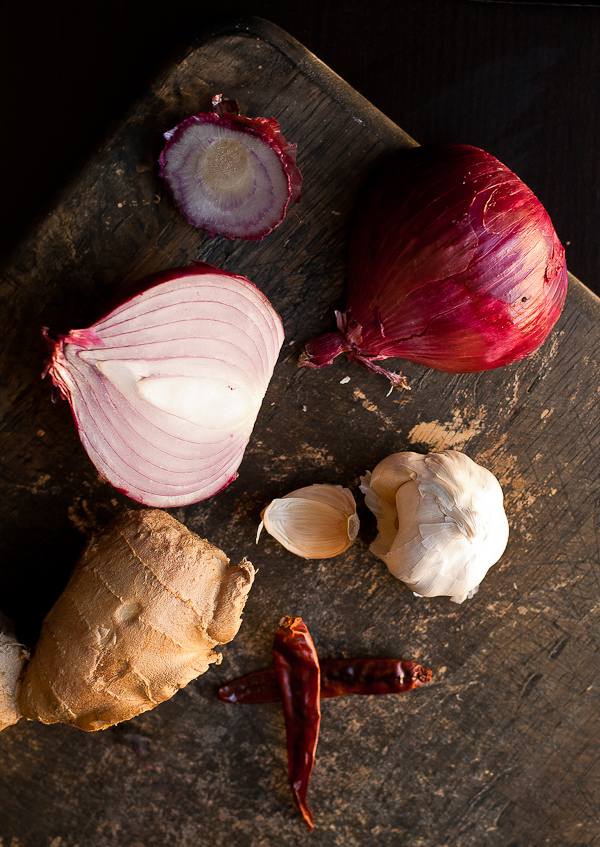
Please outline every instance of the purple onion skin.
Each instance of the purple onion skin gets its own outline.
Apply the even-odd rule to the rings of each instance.
[[[513,363],[528,356],[544,342],[561,313],[565,301],[568,282],[564,250],[554,230],[549,216],[532,191],[509,169],[487,152],[462,143],[411,148],[385,167],[369,186],[357,213],[351,237],[346,312],[337,314],[338,331],[308,341],[301,364],[315,368],[330,364],[340,352],[367,368],[384,374],[394,382],[406,386],[403,378],[376,365],[373,361],[394,357],[408,359],[445,372],[462,373],[483,371]]]

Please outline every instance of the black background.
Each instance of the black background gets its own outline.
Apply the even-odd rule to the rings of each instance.
[[[2,185],[0,252],[3,259],[51,201],[53,194],[90,155],[163,63],[224,15],[259,15],[281,26],[419,142],[460,141],[483,147],[501,159],[529,184],[546,206],[566,247],[569,270],[600,295],[600,116],[600,6],[592,4],[510,3],[469,0],[276,0],[221,0],[212,4],[197,0],[107,0],[95,4],[62,0],[19,3],[5,1],[0,7],[0,92]]]

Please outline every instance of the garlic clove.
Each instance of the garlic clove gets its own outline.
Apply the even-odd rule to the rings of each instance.
[[[493,474],[459,451],[447,450],[440,453],[423,455],[411,452],[395,454],[384,459],[372,472],[361,479],[361,488],[367,505],[377,518],[378,535],[370,550],[386,563],[390,571],[417,594],[423,596],[445,595],[460,603],[474,594],[488,570],[502,556],[508,540],[508,524],[504,510],[502,489]]]
[[[345,551],[357,537],[359,524],[354,497],[348,489],[338,486],[323,484],[315,484],[294,491],[284,497],[273,500],[262,512],[262,521],[257,534],[257,541],[263,527],[290,552],[307,559],[318,559],[329,558]]]

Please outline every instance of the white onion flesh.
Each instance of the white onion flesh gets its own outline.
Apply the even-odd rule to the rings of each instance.
[[[283,328],[278,315],[266,297],[249,280],[206,266],[173,269],[161,275],[160,281],[117,308],[87,330],[75,330],[54,342],[48,373],[70,403],[83,445],[101,475],[131,498],[148,506],[166,508],[190,504],[210,497],[235,479],[283,342]]]

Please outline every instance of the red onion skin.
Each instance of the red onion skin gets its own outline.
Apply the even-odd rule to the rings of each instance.
[[[170,144],[177,142],[193,125],[209,123],[218,124],[237,131],[246,132],[259,138],[270,146],[281,161],[288,183],[288,198],[279,214],[279,219],[276,224],[255,235],[242,236],[246,240],[261,240],[281,223],[286,213],[290,201],[295,203],[299,201],[303,178],[296,164],[297,145],[288,143],[281,132],[279,123],[273,118],[264,118],[260,117],[250,118],[231,111],[225,111],[217,107],[217,111],[210,113],[200,113],[186,118],[165,134],[167,142],[159,157],[159,176],[166,180],[166,170]],[[239,235],[233,235],[224,230],[217,231],[204,224],[201,228],[213,238],[219,235],[230,239],[243,238]],[[179,211],[192,226],[198,225],[188,217],[185,211],[173,198]],[[223,101],[224,104],[236,103],[236,101]],[[173,193],[167,180],[167,186],[172,196]]]
[[[544,342],[562,311],[568,286],[564,251],[548,215],[535,195],[514,173],[488,153],[468,145],[450,144],[415,148],[401,154],[393,163],[387,165],[370,186],[356,217],[351,238],[346,312],[338,316],[338,331],[309,340],[301,364],[321,368],[342,352],[365,367],[385,374],[397,382],[402,378],[374,365],[374,361],[398,356],[445,372],[460,373],[482,371],[510,364],[528,356]]]
[[[113,448],[108,455],[98,451],[97,443],[104,440],[102,412],[91,430],[89,424],[90,414],[81,382],[70,368],[68,360],[78,359],[80,351],[101,349],[109,346],[97,332],[95,328],[122,320],[119,311],[145,292],[153,294],[161,284],[181,281],[188,277],[201,277],[206,274],[215,274],[237,280],[247,290],[253,292],[249,310],[261,308],[261,318],[268,326],[269,335],[261,340],[263,358],[256,360],[246,375],[250,381],[266,384],[270,379],[269,358],[273,366],[283,339],[281,320],[266,297],[249,280],[197,261],[193,266],[167,269],[148,276],[132,285],[102,318],[90,327],[58,336],[56,341],[49,338],[47,328],[42,329],[50,354],[50,358],[42,376],[50,375],[61,396],[69,402],[82,443],[100,474],[118,490],[132,499],[150,506],[167,508],[195,503],[219,492],[237,478],[237,469],[241,461],[249,435],[216,431],[212,441],[193,443],[175,436],[170,449],[179,467],[174,478],[157,483],[161,491],[144,489],[144,466],[148,464],[149,457],[140,453],[138,465],[115,462]],[[107,394],[100,406],[104,405],[108,421],[114,406],[115,389],[109,385]],[[123,431],[135,432],[137,412],[131,407],[129,421],[124,422]],[[133,441],[121,448],[136,456],[139,444]],[[91,396],[97,393],[99,376],[95,372],[91,385]],[[165,417],[157,426],[162,429]],[[131,349],[135,351],[136,339]],[[153,472],[161,469],[153,466]]]

